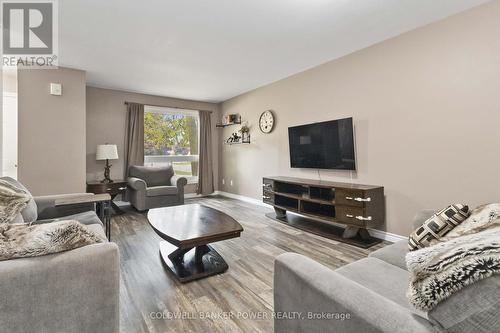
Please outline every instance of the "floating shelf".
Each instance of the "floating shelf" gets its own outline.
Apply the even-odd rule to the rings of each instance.
[[[240,142],[224,142],[224,144],[229,145],[233,145],[244,144],[248,144],[252,143],[248,141],[249,142],[244,142],[238,141]]]
[[[237,122],[226,124],[216,124],[217,129],[218,128],[222,128],[234,125],[241,125],[241,121],[238,122]]]

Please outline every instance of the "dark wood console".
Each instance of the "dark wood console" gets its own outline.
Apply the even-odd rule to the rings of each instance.
[[[378,186],[333,182],[287,177],[265,177],[263,181],[263,202],[274,206],[275,214],[267,214],[267,216],[279,221],[310,232],[366,248],[380,242],[381,240],[371,237],[366,228],[383,225],[385,218],[384,187]],[[287,210],[300,215],[286,215]],[[338,224],[346,225],[346,228],[339,228]]]

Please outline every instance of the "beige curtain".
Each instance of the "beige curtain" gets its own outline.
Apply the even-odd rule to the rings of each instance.
[[[206,111],[199,111],[200,127],[200,140],[199,163],[199,172],[197,193],[200,194],[207,195],[214,192],[213,168],[212,147],[212,136],[211,113]]]
[[[125,179],[128,175],[128,170],[130,165],[144,165],[144,105],[135,103],[128,103],[127,106],[125,148]]]

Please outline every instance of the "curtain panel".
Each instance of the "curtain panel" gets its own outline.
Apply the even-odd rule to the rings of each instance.
[[[129,167],[133,165],[144,165],[144,104],[128,103],[127,106],[126,127],[125,144],[125,178],[128,178]]]
[[[197,194],[207,195],[214,192],[213,166],[212,147],[212,136],[211,113],[206,111],[199,111],[200,127],[200,139],[199,166],[199,172]]]

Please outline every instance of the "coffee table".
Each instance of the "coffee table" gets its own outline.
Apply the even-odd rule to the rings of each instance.
[[[150,209],[147,216],[150,224],[157,234],[166,241],[160,242],[160,254],[163,261],[168,268],[180,282],[187,282],[225,272],[228,268],[227,264],[219,253],[208,244],[223,240],[239,237],[243,229],[239,223],[227,214],[212,208],[197,204]]]

